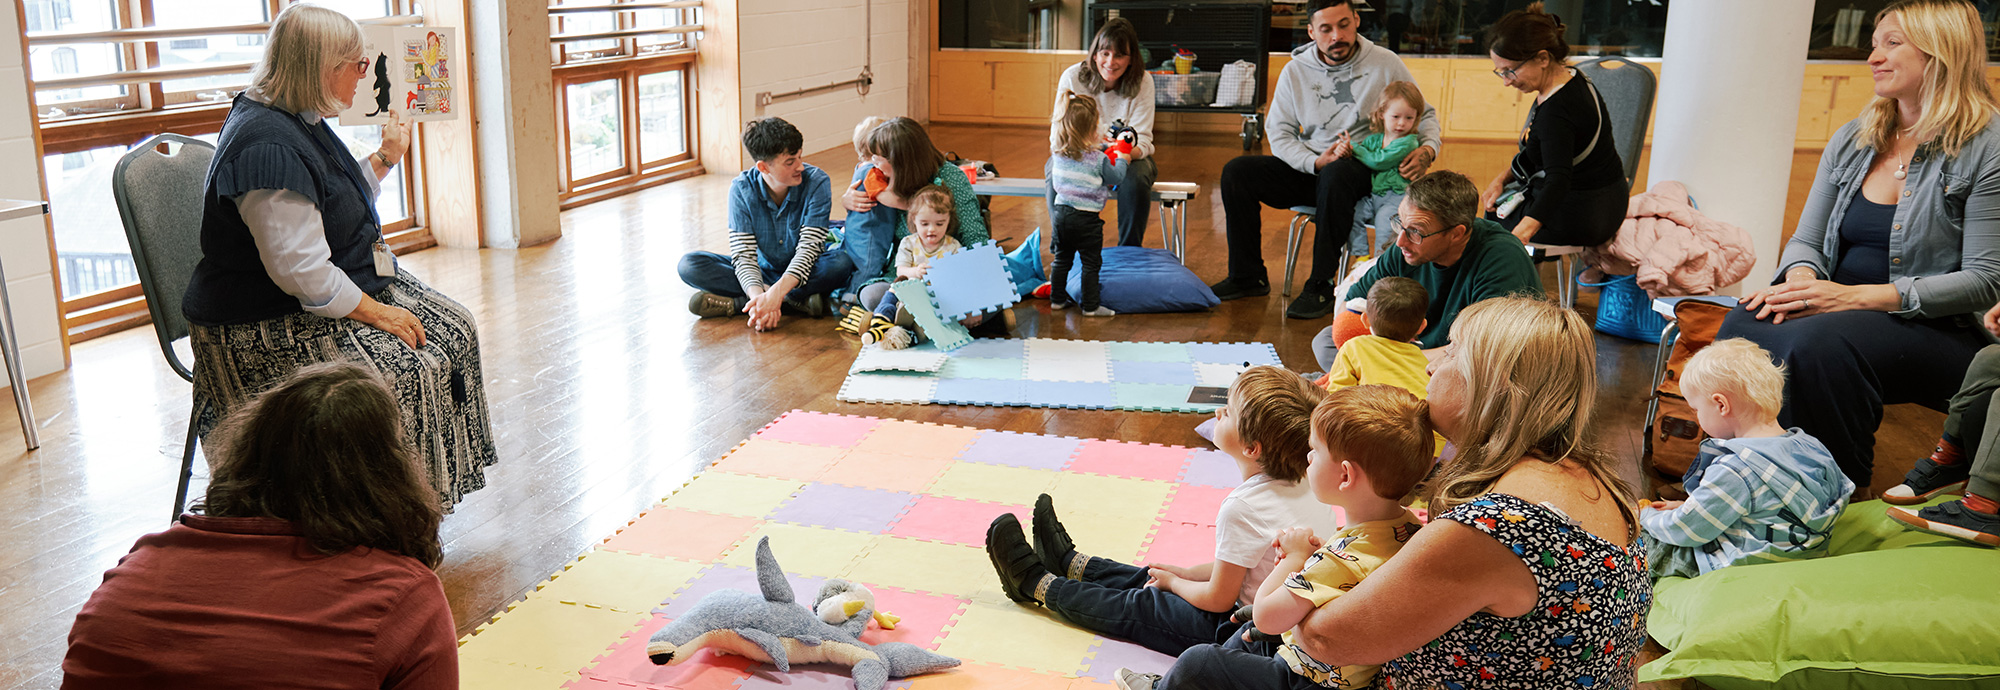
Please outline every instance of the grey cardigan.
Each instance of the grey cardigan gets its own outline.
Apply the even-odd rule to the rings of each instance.
[[[1954,156],[1944,156],[1936,142],[1922,143],[1913,155],[1902,198],[1898,198],[1889,240],[1889,275],[1900,296],[1900,307],[1890,313],[1905,317],[1934,318],[1980,312],[2000,301],[2000,128],[1998,114]],[[1838,228],[1874,157],[1875,150],[1854,145],[1859,119],[1840,127],[1826,146],[1795,233],[1782,253],[1775,282],[1782,281],[1785,271],[1799,265],[1811,266],[1822,279],[1831,276],[1841,242]]]

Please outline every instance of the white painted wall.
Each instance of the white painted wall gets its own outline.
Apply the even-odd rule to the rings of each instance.
[[[560,149],[550,115],[557,109],[549,67],[548,12],[545,4],[537,2],[483,3],[469,3],[471,71],[479,95],[474,105],[480,125],[477,134],[481,160],[479,175],[483,246],[499,248],[514,248],[552,241],[561,237],[558,200]]]
[[[1683,182],[1708,216],[1740,226],[1749,233],[1758,259],[1745,282],[1758,286],[1770,281],[1778,258],[1797,127],[1797,107],[1803,83],[1813,0],[1770,0],[1748,3],[1737,0],[1675,0],[1669,11],[1656,104],[1648,181],[1653,184],[1669,179]]]
[[[0,268],[4,268],[15,324],[20,341],[23,369],[32,378],[62,370],[67,366],[60,338],[61,324],[50,254],[48,227],[43,216],[0,221]],[[41,166],[34,138],[35,121],[28,95],[20,41],[20,20],[15,2],[0,2],[0,199],[42,200]],[[7,382],[0,376],[0,388]]]
[[[804,152],[812,153],[851,144],[853,127],[867,115],[900,116],[909,115],[909,74],[912,67],[909,0],[742,0],[738,6],[739,73],[743,123],[765,117],[782,117],[799,128],[805,137]],[[760,111],[755,98],[759,92],[779,93],[854,79],[868,60],[863,33],[864,15],[872,1],[874,85],[865,97],[849,89],[774,104]],[[842,181],[847,171],[828,171]]]

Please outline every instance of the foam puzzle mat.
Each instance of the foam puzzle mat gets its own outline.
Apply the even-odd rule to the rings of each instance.
[[[743,690],[781,687],[844,690],[854,687],[845,667],[800,664],[789,673],[736,656],[718,656],[706,649],[678,666],[654,666],[643,653],[647,640],[709,592],[726,588],[757,592],[752,563],[756,542],[766,536],[800,597],[809,599],[829,577],[865,583],[876,593],[880,608],[903,618],[894,630],[872,629],[862,637],[871,644],[901,640],[960,658],[964,665],[944,672],[891,681],[890,687],[918,690],[1108,689],[1119,666],[1159,673],[1171,666],[1173,658],[1067,625],[1038,608],[1007,600],[982,548],[986,525],[1001,512],[1015,512],[1026,523],[1036,495],[1048,492],[1082,551],[1128,562],[1196,563],[1212,558],[1216,508],[1241,477],[1230,457],[1212,450],[1006,432],[794,410],[773,421],[700,474],[459,642],[463,687],[547,690]]]
[[[1273,346],[1267,343],[1181,343],[1028,339],[977,339],[953,350],[927,344],[901,350],[882,350],[878,344],[862,348],[836,398],[849,402],[1051,407],[1083,409],[1115,409],[1169,412],[1212,412],[1221,405],[1190,402],[1190,395],[1196,386],[1227,387],[1242,370],[1257,365],[1282,365]]]

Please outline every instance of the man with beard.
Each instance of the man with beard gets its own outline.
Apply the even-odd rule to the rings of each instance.
[[[1261,204],[1281,208],[1313,204],[1318,209],[1311,273],[1285,314],[1295,319],[1323,318],[1336,307],[1335,285],[1341,248],[1347,242],[1357,201],[1369,195],[1371,171],[1353,156],[1339,157],[1343,143],[1367,136],[1368,117],[1385,85],[1397,81],[1415,81],[1398,56],[1358,35],[1359,21],[1351,0],[1313,0],[1309,6],[1308,32],[1313,41],[1294,50],[1277,83],[1264,127],[1274,155],[1240,156],[1226,164],[1220,181],[1229,251],[1227,278],[1211,286],[1219,299],[1228,300],[1269,294],[1270,288],[1262,257]],[[1422,145],[1406,157],[1398,170],[1407,180],[1422,176],[1437,155],[1441,133],[1435,109],[1426,104],[1416,131]]]

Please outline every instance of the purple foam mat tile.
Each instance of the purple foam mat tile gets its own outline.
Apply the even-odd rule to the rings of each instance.
[[[1112,380],[1120,383],[1145,384],[1196,385],[1196,371],[1190,363],[1182,362],[1136,361],[1113,361],[1112,363]]]
[[[1080,446],[1081,440],[1076,438],[989,431],[978,437],[971,446],[958,457],[958,461],[1057,471],[1062,470]]]
[[[1206,362],[1240,364],[1247,363],[1252,366],[1263,365],[1282,366],[1281,361],[1277,357],[1272,346],[1265,343],[1188,343],[1187,348],[1190,359],[1196,362]]]
[[[1194,453],[1180,479],[1182,483],[1225,488],[1233,488],[1243,483],[1243,475],[1235,460],[1225,453],[1215,450],[1199,450]]]
[[[938,379],[931,399],[941,404],[1009,406],[1030,405],[1029,382],[1018,380],[990,379]],[[1034,382],[1038,387],[1043,382]]]
[[[1019,339],[980,338],[972,341],[952,353],[954,357],[1008,358],[1021,359],[1025,357],[1025,348],[1024,341]]]
[[[1129,668],[1138,672],[1164,675],[1174,664],[1176,658],[1132,643],[1114,639],[1100,637],[1091,658],[1085,660],[1085,666],[1081,675],[1108,684],[1115,684],[1118,668]]]
[[[724,589],[734,589],[753,593],[762,591],[752,569],[717,564],[711,566],[662,607],[655,608],[653,612],[668,618],[678,618],[688,612],[707,594]],[[786,573],[794,592],[807,596],[817,593],[827,578]]]
[[[1110,409],[1118,407],[1113,386],[1108,382],[1051,381],[1031,381],[1026,387],[1027,405],[1039,407],[1059,407],[1075,409]]]
[[[868,533],[881,533],[915,499],[910,493],[815,483],[807,485],[768,516],[769,521],[788,522]]]
[[[781,688],[796,690],[850,690],[856,686],[849,668],[833,664],[797,664],[792,666],[790,672],[779,672],[773,665],[761,664],[751,668],[750,675],[738,683],[737,690],[773,690]],[[908,679],[892,679],[884,685],[885,690],[901,690],[911,686],[912,681]]]

